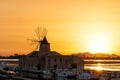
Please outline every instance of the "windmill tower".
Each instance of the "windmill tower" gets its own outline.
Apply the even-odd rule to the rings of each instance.
[[[50,42],[49,44],[45,35],[42,41],[41,40],[40,48],[39,49],[40,53],[49,53],[50,51]]]
[[[36,48],[34,49],[38,49],[40,54],[45,54],[50,52],[50,43],[48,43],[46,36],[47,30],[43,27],[39,27],[35,29],[36,37],[36,38],[31,39],[27,39],[30,40],[33,45],[36,45]]]

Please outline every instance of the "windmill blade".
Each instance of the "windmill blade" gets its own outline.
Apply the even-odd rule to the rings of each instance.
[[[43,40],[43,39],[46,35],[47,34],[47,30],[45,29],[44,29],[41,35],[41,39]]]
[[[41,32],[42,28],[41,27],[37,27],[35,30],[36,35],[39,41],[40,39],[41,41]]]
[[[38,44],[39,41],[37,40],[31,39],[27,39],[29,44],[31,45],[35,45]]]
[[[43,39],[47,32],[47,30],[43,27],[39,27],[35,29],[35,32],[38,39],[40,41]]]
[[[36,42],[31,42],[30,45],[35,45],[39,43]]]
[[[47,29],[43,27],[38,27],[35,29],[36,37],[37,38],[30,38],[26,39],[31,42],[29,43],[32,45],[34,45],[36,51],[40,46],[41,42],[46,35],[47,33]]]
[[[39,40],[31,39],[26,39],[29,40],[32,42],[39,42]]]
[[[38,50],[40,46],[38,43],[35,48],[35,50]]]

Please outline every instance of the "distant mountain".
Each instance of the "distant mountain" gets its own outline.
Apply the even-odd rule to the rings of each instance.
[[[92,57],[93,55],[91,53],[87,52],[82,52],[84,53],[79,53],[75,55],[79,56],[88,57],[86,56]]]
[[[115,54],[111,54],[99,53],[95,53],[93,54],[88,52],[85,52],[81,53],[75,54],[80,57],[94,57],[99,58],[97,57],[108,58],[109,57],[114,58],[119,57],[119,56]]]

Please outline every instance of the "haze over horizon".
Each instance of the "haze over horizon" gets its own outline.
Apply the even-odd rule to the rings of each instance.
[[[48,30],[47,37],[48,40],[51,44],[51,50],[53,50],[63,54],[69,54],[81,52],[86,52],[97,53],[101,52],[102,53],[111,53],[119,54],[120,52],[120,1],[118,0],[62,0],[58,1],[54,0],[0,0],[0,51],[0,55],[10,55],[15,53],[26,54],[34,50],[34,47],[31,47],[26,39],[32,36],[34,36],[34,31],[36,27],[43,26]]]

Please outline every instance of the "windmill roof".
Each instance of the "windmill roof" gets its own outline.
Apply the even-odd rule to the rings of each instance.
[[[41,44],[49,44],[47,40],[46,35],[41,42]]]

